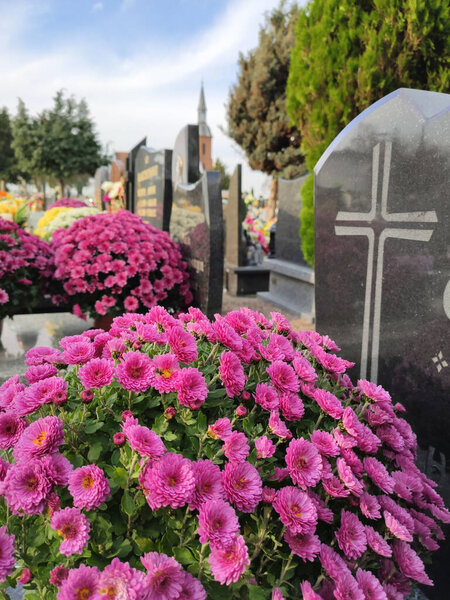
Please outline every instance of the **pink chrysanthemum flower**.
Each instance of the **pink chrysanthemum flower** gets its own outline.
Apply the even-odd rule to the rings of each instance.
[[[50,571],[49,583],[59,588],[62,584],[67,578],[69,574],[69,570],[63,565],[57,565],[54,569]]]
[[[226,319],[216,315],[216,321],[212,323],[212,329],[215,335],[218,342],[219,342],[231,350],[236,352],[242,349],[242,338],[236,332]]]
[[[368,476],[370,477],[374,484],[387,494],[392,494],[394,487],[394,481],[390,476],[384,465],[374,457],[366,457],[363,461],[364,468]]]
[[[409,544],[403,541],[395,541],[393,547],[393,555],[402,573],[407,577],[425,585],[433,585],[431,579],[427,576],[423,562]]]
[[[315,505],[306,493],[293,486],[286,486],[279,490],[273,505],[283,523],[291,532],[296,534],[313,533],[317,524],[317,511]]]
[[[57,451],[59,445],[64,444],[64,435],[63,424],[60,418],[55,416],[48,416],[37,420],[27,427],[16,444],[14,451],[14,457],[17,462],[34,457],[42,457],[43,455],[53,453]]]
[[[239,463],[227,463],[222,473],[224,489],[228,500],[243,512],[248,513],[254,512],[254,510],[262,498],[262,484],[260,476],[255,467],[248,462],[243,462]]]
[[[308,581],[302,581],[300,585],[301,591],[303,596],[303,600],[323,600],[321,596],[314,591],[311,585]]]
[[[59,548],[60,553],[66,556],[74,554],[81,554],[86,546],[89,538],[90,524],[87,518],[76,508],[67,508],[55,512],[51,518],[50,525],[52,529],[56,530],[63,540]]]
[[[360,588],[364,594],[364,599],[375,600],[386,600],[386,596],[384,591],[380,582],[374,574],[368,571],[363,570],[359,568],[356,573],[356,577],[358,584]]]
[[[302,558],[304,562],[309,561],[314,561],[316,557],[320,552],[320,541],[318,536],[310,533],[302,534],[294,534],[291,530],[287,529],[284,535],[284,539],[291,549],[291,552]]]
[[[336,427],[333,431],[333,435],[339,447],[347,449],[352,448],[356,446],[358,442],[356,438],[344,431]]]
[[[291,440],[286,453],[286,462],[292,481],[304,489],[315,486],[321,478],[322,468],[322,463],[320,455],[318,451],[314,445],[303,438]]]
[[[57,375],[58,370],[53,364],[45,363],[41,365],[30,366],[26,372],[25,377],[30,385],[31,384],[40,381],[49,377]]]
[[[348,558],[353,559],[359,558],[364,552],[367,546],[367,541],[364,527],[355,514],[344,510],[341,510],[341,526],[335,533],[336,538],[340,547]]]
[[[330,392],[324,390],[320,388],[318,388],[313,391],[314,398],[324,412],[336,419],[340,419],[344,411],[341,403],[339,399]]]
[[[76,469],[71,472],[69,476],[69,480],[68,489],[73,498],[73,504],[78,508],[83,508],[89,511],[100,506],[110,494],[109,483],[103,471],[98,466],[91,464]]]
[[[111,383],[113,379],[115,370],[114,364],[111,360],[99,358],[94,358],[82,366],[78,373],[78,376],[85,389],[89,389],[94,388],[99,389]]]
[[[15,566],[14,549],[15,536],[6,533],[6,526],[2,526],[0,529],[0,582],[5,580],[7,576],[13,572]]]
[[[330,547],[324,544],[321,544],[320,553],[320,561],[323,568],[330,578],[335,581],[344,575],[344,574],[349,572],[349,570],[346,563],[342,557]]]
[[[271,600],[285,600],[285,599],[280,589],[279,588],[275,588],[272,592]]]
[[[399,522],[391,513],[385,510],[383,513],[384,520],[387,528],[392,534],[399,539],[408,542],[413,542],[413,537],[406,527]]]
[[[144,491],[149,505],[153,511],[163,506],[169,506],[176,508],[183,506],[190,501],[195,487],[195,479],[190,460],[185,458],[180,454],[168,453],[164,455],[146,471],[143,483]]]
[[[268,487],[269,486],[264,486],[262,489],[262,501],[267,503],[272,504],[276,497],[277,492],[273,489]]]
[[[45,465],[48,476],[53,485],[58,486],[66,486],[68,483],[70,474],[73,470],[73,466],[67,458],[63,454],[55,453],[54,454],[46,455],[42,460]]]
[[[337,579],[335,588],[334,593],[336,600],[365,600],[365,595],[359,587],[355,578],[349,573],[345,573]]]
[[[270,411],[275,410],[279,407],[279,397],[274,387],[273,387],[267,383],[258,383],[255,391],[254,398],[256,403],[266,410]]]
[[[280,360],[275,360],[266,370],[270,377],[272,383],[277,390],[281,393],[293,392],[297,393],[300,387],[300,383],[294,370],[290,365]]]
[[[0,449],[4,450],[14,446],[21,436],[27,425],[26,419],[21,418],[12,412],[7,412],[5,413],[0,413]]]
[[[310,437],[311,441],[320,453],[325,456],[338,456],[340,452],[339,448],[335,440],[332,435],[328,432],[320,430],[314,430]]]
[[[20,383],[20,379],[18,375],[15,375],[4,382],[0,387],[0,409],[7,411],[12,411],[15,404],[15,400],[16,396],[20,395],[25,390],[26,386]]]
[[[172,352],[181,363],[189,364],[197,359],[198,350],[196,341],[193,335],[186,331],[181,326],[176,326],[168,330],[167,335],[167,340]]]
[[[347,488],[348,488],[353,495],[360,496],[363,491],[363,487],[361,483],[355,476],[352,470],[343,458],[337,458],[336,463],[339,477]]]
[[[189,573],[184,571],[184,579],[183,584],[180,595],[178,596],[177,600],[206,600],[207,595],[205,590],[201,582]]]
[[[372,519],[377,519],[381,518],[380,505],[376,497],[371,495],[366,492],[363,492],[360,497],[360,507],[361,511],[367,518]]]
[[[225,440],[231,435],[232,429],[232,425],[230,420],[226,417],[219,419],[213,424],[208,427],[208,434],[210,438],[217,439]]]
[[[95,353],[95,347],[88,338],[83,338],[79,335],[80,339],[71,343],[66,345],[63,354],[63,358],[66,363],[75,365],[86,363],[94,357]]]
[[[96,567],[91,567],[81,564],[78,568],[72,569],[69,572],[67,578],[62,581],[57,597],[58,600],[97,600],[98,583],[100,572]]]
[[[20,394],[15,397],[15,402],[14,409],[16,413],[22,416],[33,413],[43,404],[48,403],[62,404],[67,399],[67,389],[68,383],[60,377],[54,376],[39,381],[31,385]]]
[[[31,580],[32,575],[30,569],[26,568],[24,568],[21,573],[17,580],[17,583],[23,585],[27,583]]]
[[[370,400],[374,402],[381,402],[391,404],[391,399],[390,394],[380,386],[366,380],[358,380],[357,384],[357,388],[360,390],[361,394],[365,396]]]
[[[29,366],[33,366],[40,365],[46,363],[64,363],[61,352],[57,348],[43,347],[34,347],[27,351],[25,355],[25,363]]]
[[[199,509],[204,502],[216,499],[223,499],[225,495],[220,468],[208,459],[192,462],[191,466],[194,473],[195,483],[195,487],[189,502],[189,506],[190,510]]]
[[[268,426],[269,431],[281,438],[287,440],[292,438],[292,434],[285,424],[281,419],[279,415],[279,411],[271,411],[269,419]]]
[[[141,571],[130,567],[128,562],[123,563],[118,558],[114,558],[110,564],[106,566],[100,575],[98,583],[98,595],[97,600],[141,600],[147,597],[147,579],[145,574]]]
[[[248,555],[248,551],[243,536],[238,536],[231,547],[225,548],[218,546],[213,546],[208,560],[214,579],[224,585],[229,585],[234,582],[237,582],[250,562]]]
[[[271,457],[275,453],[276,447],[274,443],[266,436],[263,436],[255,439],[255,445],[257,453],[257,458],[267,458]]]
[[[173,354],[168,353],[155,356],[152,361],[151,372],[152,370],[152,378],[151,385],[161,393],[169,393],[177,390],[178,379],[180,368],[178,360]]]
[[[292,363],[295,370],[298,376],[304,381],[308,383],[313,383],[317,378],[317,374],[312,366],[308,360],[299,353],[297,353]]]
[[[289,421],[299,421],[303,417],[304,411],[304,406],[302,401],[297,394],[292,392],[281,394],[279,399],[281,411],[285,419]]]
[[[44,508],[46,498],[50,492],[52,485],[50,480],[44,463],[37,459],[30,459],[13,465],[9,468],[4,481],[4,496],[12,512],[16,514],[23,512],[26,514],[40,514]]]
[[[200,542],[203,544],[209,541],[211,546],[216,545],[227,547],[232,545],[239,531],[239,522],[234,509],[226,502],[222,500],[212,500],[202,504],[199,510],[199,527],[198,532]]]
[[[228,396],[232,398],[236,395],[240,394],[244,387],[246,382],[246,378],[243,367],[239,358],[234,352],[223,351],[219,360],[219,371],[221,380],[225,387]]]
[[[177,392],[179,403],[193,410],[199,409],[206,399],[208,395],[208,389],[203,375],[197,368],[189,367],[180,370],[178,375]]]
[[[145,391],[152,385],[153,377],[152,362],[148,355],[137,351],[135,352],[127,352],[123,355],[122,360],[116,368],[116,378],[123,388],[130,391],[140,392]]]
[[[373,551],[381,556],[388,557],[392,556],[392,551],[390,546],[382,536],[370,526],[365,526],[365,531],[367,542],[369,546]]]
[[[127,419],[123,424],[122,428],[125,435],[131,448],[135,451],[142,457],[148,457],[155,460],[162,456],[166,451],[165,445],[157,434],[148,428],[134,423],[132,419]]]
[[[178,598],[181,592],[184,581],[184,574],[181,567],[174,558],[168,556],[162,553],[150,552],[141,557],[141,562],[148,572],[147,581],[147,585],[149,592],[149,597],[153,600],[169,600]]]
[[[338,478],[334,476],[328,477],[323,476],[322,480],[322,484],[324,489],[330,496],[334,497],[338,497],[342,498],[347,496],[350,494],[350,490],[346,489]]]
[[[225,455],[230,462],[241,462],[245,461],[250,451],[250,449],[247,438],[244,433],[235,431],[228,436],[223,445],[222,449]]]

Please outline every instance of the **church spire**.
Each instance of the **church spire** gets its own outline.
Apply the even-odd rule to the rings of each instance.
[[[204,92],[203,82],[202,80],[198,107],[198,118],[199,132],[199,136],[203,136],[212,137],[211,132],[207,124],[206,119],[206,114],[207,110]]]

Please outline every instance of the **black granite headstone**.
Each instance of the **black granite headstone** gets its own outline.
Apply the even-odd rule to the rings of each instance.
[[[189,184],[197,182],[200,178],[199,161],[199,130],[198,125],[188,124],[178,134],[174,145],[172,161],[172,178],[174,186],[179,183],[182,184]]]
[[[181,244],[184,257],[188,263],[191,274],[191,286],[194,296],[194,303],[198,306],[210,317],[221,310],[222,301],[224,252],[223,243],[223,222],[220,177],[220,173],[209,171],[204,173],[198,182],[188,185],[179,184],[174,186],[173,195],[172,213],[170,223],[170,234],[173,240]]]
[[[300,239],[299,235],[300,223],[299,215],[301,208],[301,200],[300,191],[308,175],[291,180],[283,179],[278,179],[278,208],[275,239],[275,255],[277,259],[287,260],[303,266],[307,265],[300,247]]]
[[[103,183],[109,180],[110,174],[110,170],[108,166],[102,166],[96,169],[94,177],[94,206],[100,210],[104,210],[104,204],[102,198],[105,193],[101,187]]]
[[[134,212],[143,218],[143,220],[162,230],[169,231],[169,227],[172,201],[172,182],[171,178],[172,150],[166,150],[154,151],[142,145],[138,150],[135,162]]]
[[[128,155],[126,159],[125,172],[125,177],[126,181],[125,188],[125,193],[126,207],[129,211],[134,212],[135,208],[134,203],[135,196],[134,191],[135,177],[134,173],[136,157],[140,147],[146,146],[147,142],[147,138],[145,136],[136,146],[132,148]]]
[[[419,444],[425,449],[432,445],[450,461],[450,252],[450,204],[448,195],[450,187],[450,95],[401,88],[377,102],[352,121],[335,139],[315,167],[315,251],[317,331],[335,338],[345,358],[356,362],[353,377],[369,379],[389,390],[394,399],[404,403],[407,408],[406,417],[417,434]],[[443,587],[442,578],[448,575],[448,569],[443,569],[438,578],[440,582],[427,596],[438,598]]]

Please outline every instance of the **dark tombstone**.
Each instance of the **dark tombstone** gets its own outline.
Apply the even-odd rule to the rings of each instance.
[[[247,243],[242,224],[246,215],[246,206],[242,196],[242,167],[238,163],[230,180],[225,220],[226,228],[225,255],[225,286],[228,292],[233,295],[251,294],[268,289],[269,270],[260,266],[247,266]]]
[[[352,375],[379,383],[408,408],[406,416],[417,434],[419,444],[425,449],[432,446],[450,462],[450,256],[449,252],[450,204],[448,200],[450,157],[450,95],[402,88],[375,103],[350,123],[335,139],[315,167],[316,295],[317,330],[336,339],[345,358],[356,362]],[[432,566],[437,585],[426,594],[433,598],[443,598],[450,585],[448,544],[446,557],[435,558]],[[442,560],[446,561],[437,574],[436,568]]]
[[[172,178],[174,186],[177,184],[189,184],[197,182],[200,178],[199,163],[199,130],[198,125],[188,124],[178,134],[174,145],[172,161]]]
[[[135,162],[138,151],[141,146],[146,146],[147,142],[147,138],[145,137],[130,151],[126,159],[125,166],[125,197],[126,207],[129,211],[134,212],[134,200],[135,196],[134,191],[135,176],[134,174]]]
[[[299,215],[301,208],[301,201],[300,190],[308,176],[306,175],[292,180],[279,178],[278,183],[278,207],[277,220],[275,228],[275,246],[274,253],[264,260],[264,266],[270,269],[269,290],[260,294],[261,298],[276,304],[292,313],[300,316],[309,321],[314,321],[314,271],[307,265],[300,247],[300,222]]]
[[[143,220],[162,230],[169,231],[170,218],[172,202],[172,182],[171,178],[172,150],[166,150],[154,151],[142,145],[137,152],[134,169],[135,177],[134,191],[135,195],[133,203],[135,213],[143,218]]]
[[[105,193],[101,187],[104,182],[109,181],[110,173],[110,168],[107,166],[100,166],[96,171],[94,177],[94,206],[100,210],[104,210],[104,204],[102,198]]]
[[[219,172],[210,171],[203,174],[199,181],[193,184],[182,184],[174,185],[172,211],[170,223],[170,234],[173,240],[181,244],[183,254],[189,266],[195,305],[199,306],[210,318],[216,313],[220,313],[222,304],[224,251],[223,246],[223,225],[220,174]]]

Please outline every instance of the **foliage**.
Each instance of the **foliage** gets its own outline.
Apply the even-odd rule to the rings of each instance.
[[[259,598],[268,600],[274,587],[289,599],[298,599],[300,584],[305,597],[308,583],[325,598],[337,589],[341,598],[386,597],[404,597],[412,580],[430,584],[421,558],[443,535],[436,521],[450,521],[450,515],[430,480],[415,466],[416,439],[408,424],[398,415],[405,410],[380,387],[361,380],[355,388],[344,371],[352,364],[333,354],[339,348],[327,337],[311,332],[294,332],[282,315],[273,312],[271,321],[246,308],[211,322],[196,308],[175,319],[157,305],[146,314],[117,316],[109,333],[96,330],[61,339],[61,349],[35,348],[26,353],[28,388],[14,376],[0,388],[0,440],[2,447],[0,510],[9,535],[15,535],[17,567],[7,561],[12,552],[2,553],[2,574],[12,586],[24,567],[32,572],[24,597],[54,599],[56,590],[49,582],[50,570],[63,562],[69,570],[85,565],[103,570],[85,592],[84,599],[120,597],[104,583],[110,562],[118,558],[139,570],[160,554],[171,556],[202,583],[211,599]],[[157,598],[178,599],[179,589],[158,594],[162,571],[155,569],[144,580]],[[163,581],[179,581],[179,567],[173,564]],[[125,582],[133,590],[140,573],[127,571]],[[69,512],[75,520],[66,527],[55,523]],[[65,580],[58,597],[65,598],[70,581]],[[192,592],[184,596],[204,600],[205,594]],[[146,590],[131,597],[140,600],[147,598]]]
[[[7,109],[4,106],[0,111],[0,180],[14,182],[16,179],[17,174],[16,163],[12,146],[12,130],[10,117]]]
[[[287,111],[291,121],[301,132],[301,148],[310,172],[333,139],[352,119],[377,100],[396,89],[404,87],[446,92],[449,85],[448,39],[450,34],[448,3],[444,0],[357,0],[310,0],[305,7],[300,8],[296,28],[296,42],[292,53],[287,92]],[[312,265],[311,250],[314,240],[312,213],[313,209],[313,194],[311,185],[303,191],[302,228],[302,245],[304,254]]]
[[[186,263],[182,260],[179,246],[172,241],[168,233],[161,231],[146,223],[139,217],[123,210],[113,214],[101,213],[76,220],[68,229],[59,229],[53,233],[51,245],[55,254],[55,279],[60,282],[74,305],[74,313],[84,319],[86,312],[95,318],[101,315],[118,315],[124,311],[135,312],[159,303],[173,311],[179,310],[192,301]]]
[[[16,224],[0,217],[0,320],[7,316],[11,317],[15,314],[30,313],[42,300],[43,296],[49,293],[53,271],[52,252],[48,244],[36,237],[27,233]]]
[[[287,8],[284,2],[270,13],[259,33],[259,45],[246,56],[240,54],[238,82],[231,90],[227,106],[228,134],[244,151],[251,168],[261,170],[269,175],[293,178],[304,172],[303,156],[300,150],[300,135],[297,127],[290,124],[286,112],[286,94],[285,90],[288,77],[290,54],[295,42],[294,30],[297,13],[296,5]]]
[[[59,229],[67,229],[76,221],[84,217],[97,214],[100,212],[97,208],[86,206],[83,202],[83,207],[78,208],[64,207],[57,207],[48,210],[40,220],[34,233],[47,241],[51,240],[55,231]],[[50,213],[53,213],[48,217],[46,216]],[[62,208],[67,210],[58,210]]]
[[[220,171],[221,175],[221,189],[223,190],[227,190],[229,189],[230,179],[230,175],[227,169],[225,164],[218,158],[216,158],[215,162],[212,168],[212,170]]]

